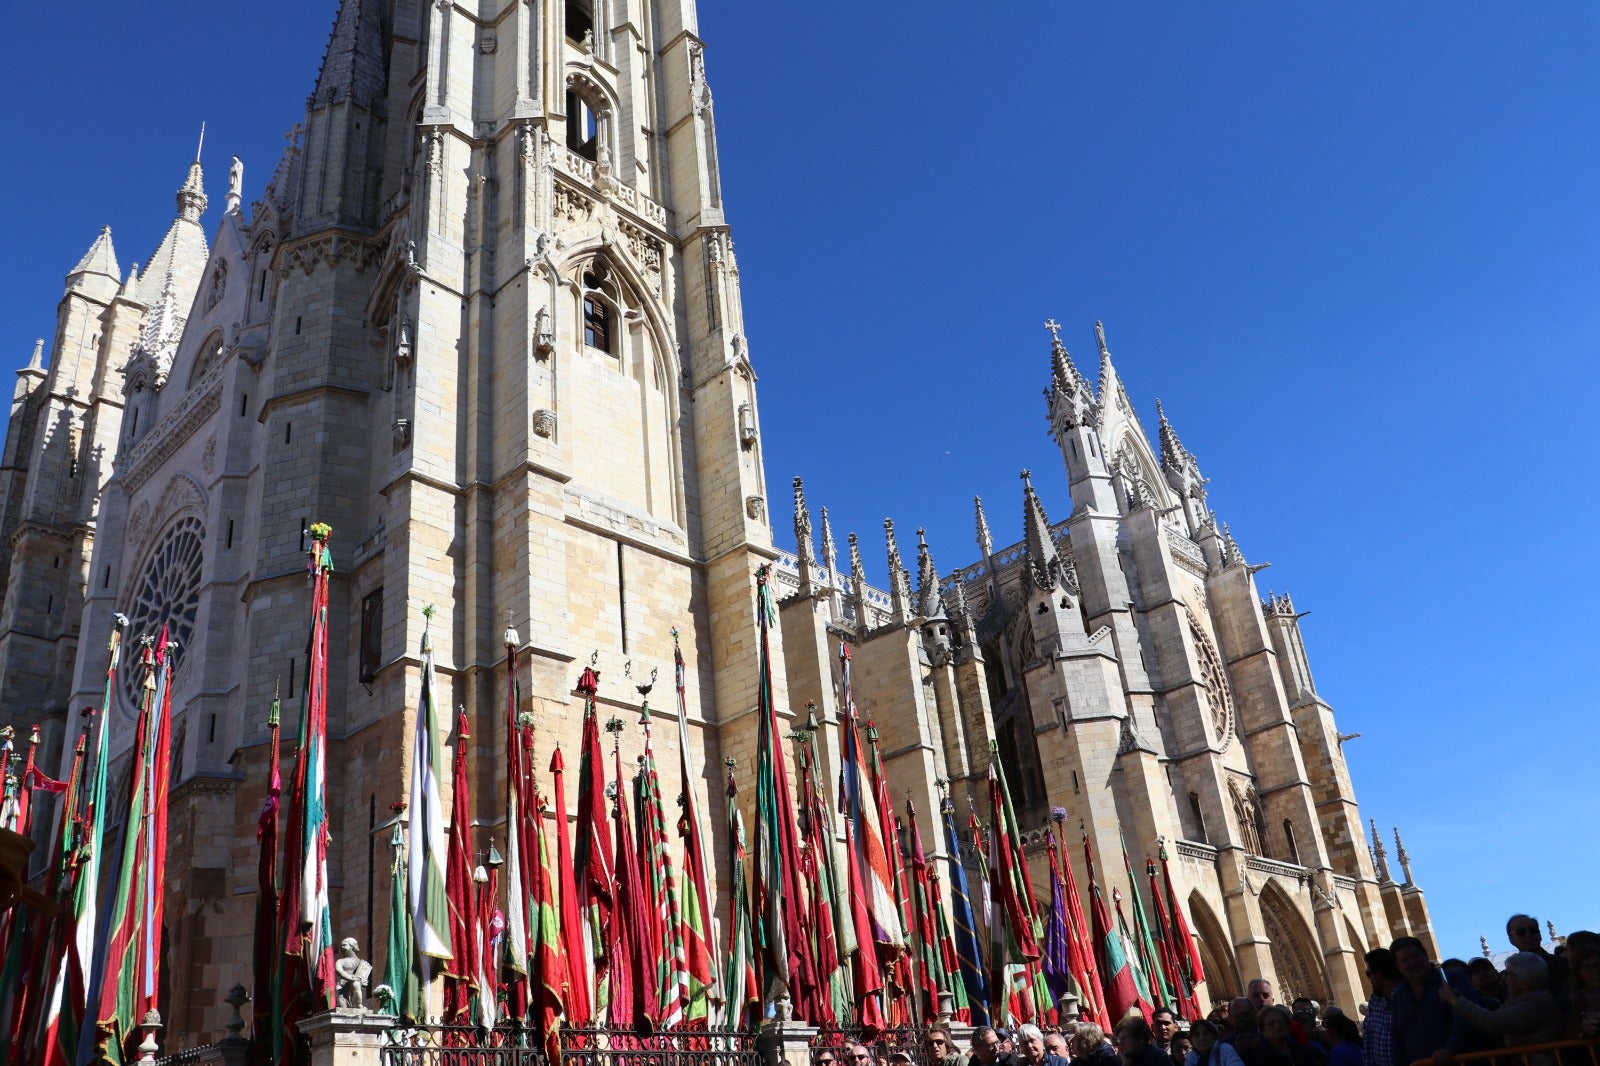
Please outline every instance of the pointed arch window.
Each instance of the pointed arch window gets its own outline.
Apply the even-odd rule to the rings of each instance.
[[[592,162],[598,160],[600,141],[600,121],[595,109],[589,100],[575,90],[569,89],[567,93],[567,147],[577,154]]]
[[[615,333],[616,313],[609,268],[605,262],[598,260],[583,273],[583,333],[585,345],[610,354],[615,354]]]
[[[592,0],[565,0],[565,36],[572,42],[582,44],[587,39],[592,45],[594,28],[594,10]]]

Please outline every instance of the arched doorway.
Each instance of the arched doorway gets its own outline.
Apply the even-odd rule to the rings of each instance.
[[[1196,936],[1206,979],[1203,986],[1206,1002],[1202,1002],[1202,1008],[1208,1008],[1211,1003],[1228,1000],[1241,992],[1242,987],[1229,945],[1229,941],[1220,923],[1199,891],[1195,889],[1189,898],[1192,931]]]
[[[1288,1003],[1298,996],[1305,996],[1325,1002],[1328,998],[1328,985],[1316,942],[1293,904],[1278,886],[1269,882],[1260,893],[1260,907],[1266,934],[1270,942],[1270,953],[1278,981],[1277,998],[1279,1002]]]

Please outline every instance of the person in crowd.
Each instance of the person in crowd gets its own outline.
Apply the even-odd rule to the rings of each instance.
[[[1372,986],[1373,991],[1367,1007],[1363,1033],[1362,1049],[1364,1066],[1393,1066],[1395,1059],[1394,1053],[1392,995],[1403,979],[1389,949],[1379,948],[1368,952],[1364,957],[1365,973]]]
[[[1119,1057],[1117,1051],[1106,1039],[1104,1031],[1097,1023],[1080,1021],[1074,1025],[1071,1046],[1072,1052],[1071,1061],[1082,1066],[1119,1066]]]
[[[1506,1001],[1496,1010],[1489,1010],[1459,994],[1448,984],[1441,985],[1437,993],[1440,1000],[1449,1006],[1456,1016],[1480,1032],[1500,1037],[1507,1046],[1534,1044],[1561,1039],[1563,1028],[1561,1011],[1549,988],[1549,967],[1544,958],[1532,952],[1518,952],[1506,959],[1505,966]],[[1555,1057],[1546,1051],[1528,1055],[1528,1066],[1554,1066]]]
[[[1067,1036],[1059,1031],[1051,1031],[1046,1034],[1045,1041],[1047,1056],[1054,1056],[1069,1061],[1071,1054]]]
[[[942,1023],[935,1023],[929,1026],[925,1037],[929,1066],[957,1066],[961,1057],[957,1049],[949,1027]]]
[[[1394,1041],[1394,1066],[1407,1066],[1420,1060],[1432,1058],[1438,1053],[1467,1052],[1480,1049],[1486,1043],[1462,1023],[1457,1023],[1448,1005],[1439,995],[1439,989],[1446,986],[1442,971],[1430,961],[1420,939],[1408,936],[1395,940],[1390,949],[1403,979],[1391,995]]]
[[[1221,1041],[1218,1027],[1210,1019],[1193,1022],[1190,1028],[1190,1038],[1194,1047],[1185,1057],[1183,1066],[1243,1066],[1243,1062],[1234,1047]]]
[[[1444,959],[1440,964],[1440,968],[1445,974],[1447,981],[1456,984],[1469,979],[1467,962],[1458,958]]]
[[[1549,989],[1558,1002],[1564,1001],[1569,967],[1568,960],[1547,951],[1543,946],[1541,929],[1537,918],[1524,914],[1514,914],[1507,922],[1506,928],[1508,940],[1517,951],[1538,954],[1545,960],[1549,973]]]
[[[1017,1049],[1014,1032],[1002,1027],[996,1030],[1001,1042],[1000,1049],[1002,1054],[1011,1055],[1014,1059],[1017,1054]]]
[[[1259,1040],[1257,1029],[1257,1006],[1255,1000],[1247,996],[1233,999],[1229,1004],[1228,1013],[1228,1032],[1222,1041],[1233,1047],[1243,1057],[1252,1052]]]
[[[1168,1052],[1155,1046],[1152,1029],[1142,1016],[1131,1013],[1118,1023],[1115,1029],[1115,1044],[1123,1066],[1172,1066]]]
[[[1318,1017],[1321,1007],[1318,1001],[1303,996],[1294,998],[1291,1008],[1292,1018],[1291,1032],[1300,1043],[1316,1043],[1326,1051],[1325,1034],[1319,1032]],[[1306,1039],[1301,1039],[1303,1033]]]
[[[1213,1004],[1212,1010],[1205,1018],[1216,1028],[1219,1039],[1225,1038],[1230,1030],[1229,1021],[1229,1003],[1225,1001],[1220,1001]]]
[[[1170,1056],[1172,1039],[1179,1029],[1174,1011],[1168,1007],[1157,1007],[1152,1012],[1149,1024],[1152,1034],[1152,1043],[1157,1049]]]
[[[1477,997],[1477,1002],[1489,1010],[1497,1009],[1505,995],[1501,975],[1491,960],[1480,956],[1470,960],[1466,963],[1468,979]]]
[[[1245,1055],[1246,1066],[1323,1066],[1324,1058],[1320,1049],[1298,1042],[1290,1031],[1293,1020],[1292,1012],[1282,1005],[1272,1004],[1257,1013],[1257,1022],[1260,1038],[1253,1051]]]
[[[1266,1007],[1276,1004],[1274,992],[1271,982],[1264,978],[1259,977],[1250,981],[1247,986],[1246,994],[1254,1003],[1258,1012]]]
[[[1000,1031],[991,1026],[982,1026],[974,1031],[972,1039],[971,1061],[982,1066],[1017,1066],[1015,1055],[1004,1050],[1003,1042]]]
[[[1189,1029],[1181,1029],[1173,1036],[1169,1049],[1169,1055],[1174,1066],[1182,1066],[1193,1048],[1192,1039]]]
[[[838,1055],[833,1047],[826,1045],[819,1045],[814,1049],[812,1058],[813,1066],[837,1066]]]
[[[1023,1066],[1067,1066],[1067,1060],[1063,1058],[1053,1058],[1048,1052],[1043,1031],[1036,1025],[1029,1023],[1018,1027],[1017,1040],[1019,1047],[1019,1058]]]
[[[1355,1021],[1341,1011],[1331,1007],[1324,1011],[1322,1026],[1332,1041],[1328,1054],[1328,1066],[1364,1066],[1361,1029]]]
[[[842,1066],[871,1066],[873,1059],[870,1049],[864,1044],[854,1041],[845,1041],[842,1050]]]
[[[1575,1039],[1593,1039],[1600,1036],[1600,936],[1588,931],[1570,934],[1567,939],[1569,970],[1567,1037]]]

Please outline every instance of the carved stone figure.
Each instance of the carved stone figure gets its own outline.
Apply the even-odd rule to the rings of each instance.
[[[359,957],[357,941],[353,938],[346,938],[340,942],[340,956],[335,963],[337,983],[337,1001],[340,1009],[353,1010],[364,1010],[368,983],[372,972],[372,964]]]

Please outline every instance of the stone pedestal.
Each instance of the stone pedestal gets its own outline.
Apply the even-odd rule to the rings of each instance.
[[[756,1049],[764,1066],[810,1066],[811,1048],[819,1032],[819,1027],[792,1020],[769,1019],[761,1025],[756,1038]]]
[[[339,1009],[300,1021],[299,1030],[309,1039],[311,1050],[311,1066],[380,1066],[380,1051],[387,1033],[398,1026],[398,1020],[392,1015],[344,1009]]]

